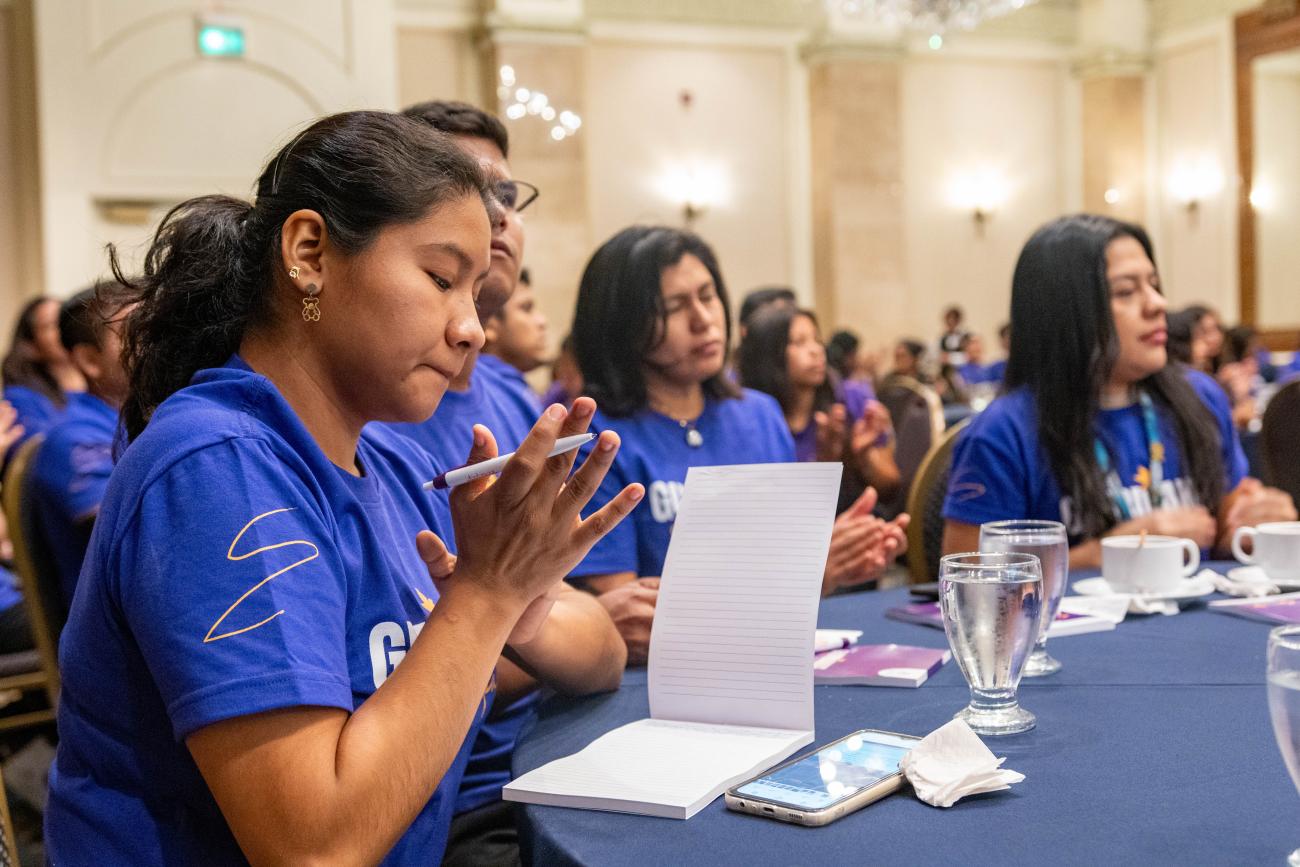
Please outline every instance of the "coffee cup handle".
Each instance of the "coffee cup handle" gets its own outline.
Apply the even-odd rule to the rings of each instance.
[[[1244,537],[1249,536],[1253,539],[1257,532],[1255,527],[1249,526],[1241,526],[1234,532],[1231,544],[1231,549],[1234,556],[1238,561],[1245,564],[1252,565],[1256,562],[1253,556],[1247,555],[1242,548],[1241,542]]]
[[[1193,541],[1189,539],[1181,540],[1184,549],[1188,555],[1188,561],[1183,570],[1183,577],[1189,577],[1198,571],[1201,559],[1199,546]]]

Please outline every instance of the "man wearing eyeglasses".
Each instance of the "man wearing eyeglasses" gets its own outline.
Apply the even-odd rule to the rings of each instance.
[[[458,795],[444,865],[512,865],[520,862],[513,806],[501,801],[501,788],[510,778],[510,760],[519,731],[533,713],[540,683],[573,695],[616,688],[608,673],[610,658],[625,659],[625,645],[602,605],[589,595],[564,586],[531,647],[549,648],[541,666],[530,656],[532,677],[503,656],[497,667],[494,704],[473,745]],[[430,101],[411,106],[402,113],[450,136],[477,161],[492,181],[501,212],[493,229],[489,270],[477,300],[479,319],[486,324],[509,301],[519,282],[524,244],[522,213],[539,195],[535,186],[513,179],[508,162],[508,134],[502,121],[473,105],[448,101]],[[482,363],[475,351],[452,382],[432,418],[422,423],[389,425],[427,450],[440,470],[464,465],[471,446],[473,424],[485,424],[495,437],[500,454],[516,450],[539,417],[536,408],[515,398],[499,373]],[[454,539],[443,539],[453,554]]]

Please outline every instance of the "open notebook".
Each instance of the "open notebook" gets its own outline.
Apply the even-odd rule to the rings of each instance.
[[[841,463],[801,463],[698,468],[690,469],[665,562],[649,652],[650,717],[605,733],[581,751],[531,771],[505,786],[503,797],[510,801],[628,812],[672,818],[690,818],[730,786],[777,763],[813,740],[813,673],[810,664],[818,603],[841,475]]]

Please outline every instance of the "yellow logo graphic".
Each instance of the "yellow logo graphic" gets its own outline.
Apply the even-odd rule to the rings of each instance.
[[[419,588],[414,588],[422,608],[428,613],[432,613],[436,603],[420,591]]]
[[[1134,482],[1139,485],[1145,490],[1149,490],[1151,486],[1151,475],[1150,470],[1146,467],[1139,467],[1134,477]]]
[[[292,540],[264,546],[242,554],[235,554],[235,549],[243,535],[256,523],[270,516],[295,510],[290,508],[283,508],[266,512],[253,518],[239,532],[232,541],[227,554],[227,560],[238,562],[272,550],[294,546],[303,546],[310,549],[311,553],[303,558],[268,575],[241,595],[212,625],[204,639],[205,644],[244,633],[264,625],[284,613],[284,608],[257,623],[241,628],[218,634],[214,634],[228,616],[254,593],[277,577],[319,557],[319,548],[314,544],[305,540]]]

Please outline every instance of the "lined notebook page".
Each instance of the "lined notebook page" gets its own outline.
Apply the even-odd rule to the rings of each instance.
[[[840,463],[795,463],[691,468],[689,472],[665,561],[653,626],[649,662],[649,695],[652,718],[794,730],[813,729],[813,672],[810,664],[820,590],[834,520],[842,467]]]

